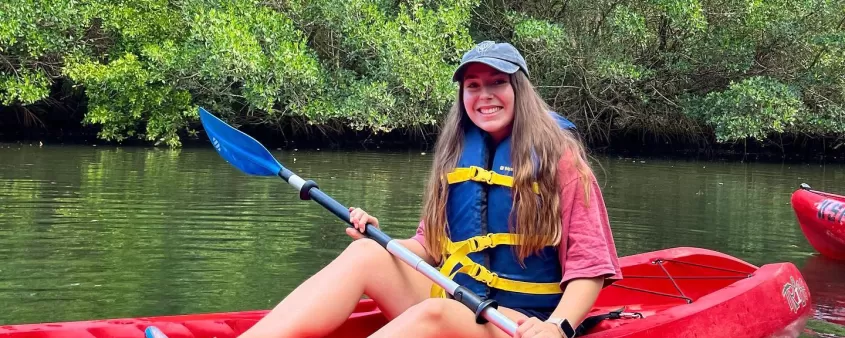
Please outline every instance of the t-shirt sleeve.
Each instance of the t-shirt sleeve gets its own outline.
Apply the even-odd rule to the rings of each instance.
[[[424,222],[421,220],[416,231],[415,235],[410,238],[414,240],[421,244],[422,248],[423,247],[427,254],[431,256],[431,253],[426,245],[425,233],[424,228]]]
[[[608,216],[600,188],[594,177],[590,176],[589,193],[589,199],[586,205],[584,186],[576,170],[574,175],[561,175],[567,178],[561,181],[561,194],[562,238],[559,249],[560,260],[562,267],[562,288],[570,280],[578,278],[586,278],[605,277],[605,286],[622,278],[621,270],[619,266],[617,252],[610,228]]]
[[[415,235],[410,238],[414,240],[415,240],[425,247],[425,243],[424,224],[422,220],[421,220],[416,231]]]

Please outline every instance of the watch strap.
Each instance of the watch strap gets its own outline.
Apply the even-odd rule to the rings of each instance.
[[[549,318],[546,322],[550,322],[556,325],[561,333],[565,338],[571,338],[575,337],[575,331],[567,319],[557,318]]]

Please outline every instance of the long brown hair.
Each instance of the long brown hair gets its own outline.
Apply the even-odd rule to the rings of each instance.
[[[589,204],[590,178],[592,174],[583,145],[569,130],[562,130],[549,112],[549,108],[535,90],[528,78],[520,71],[509,76],[514,92],[514,118],[511,135],[512,158],[514,183],[512,190],[513,206],[509,227],[510,231],[520,235],[521,241],[515,251],[521,263],[528,256],[539,251],[545,246],[558,244],[561,238],[561,216],[558,175],[559,161],[564,154],[570,162],[567,167],[579,171],[586,200]],[[425,192],[422,213],[427,248],[435,260],[439,262],[445,251],[445,240],[447,232],[446,203],[448,195],[448,185],[446,174],[454,170],[463,149],[463,136],[465,124],[474,123],[468,118],[463,105],[463,86],[461,82],[456,100],[442,126],[435,148],[434,160]],[[535,181],[539,186],[539,199],[532,186]],[[536,169],[532,151],[536,154]]]

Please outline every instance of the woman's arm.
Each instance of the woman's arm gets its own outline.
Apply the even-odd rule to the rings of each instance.
[[[566,320],[574,330],[581,323],[594,305],[602,288],[606,285],[622,278],[615,246],[609,224],[609,220],[601,191],[594,177],[590,177],[589,188],[586,195],[579,172],[567,167],[567,162],[562,159],[560,164],[561,190],[560,206],[562,221],[561,233],[565,235],[561,240],[558,251],[563,274],[561,280],[562,297],[558,305],[551,315],[550,319]],[[559,326],[549,322],[542,322],[536,318],[529,318],[518,321],[517,338],[536,337],[560,337]]]
[[[516,332],[515,338],[550,337],[564,337],[558,321],[566,320],[573,330],[581,323],[594,304],[603,286],[605,277],[596,277],[594,278],[578,278],[568,281],[565,287],[561,300],[556,308],[551,315],[548,321],[542,322],[536,317],[522,319],[517,322],[518,328]]]
[[[550,317],[565,319],[575,328],[581,323],[594,304],[604,284],[604,277],[598,277],[594,278],[580,278],[569,281],[564,290],[560,303]]]

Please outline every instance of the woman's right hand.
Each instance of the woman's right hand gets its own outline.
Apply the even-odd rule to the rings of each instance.
[[[370,215],[361,209],[359,208],[349,207],[350,215],[350,221],[353,227],[346,227],[346,233],[355,240],[360,239],[365,237],[363,234],[366,228],[367,222],[377,228],[379,227],[378,219]]]

